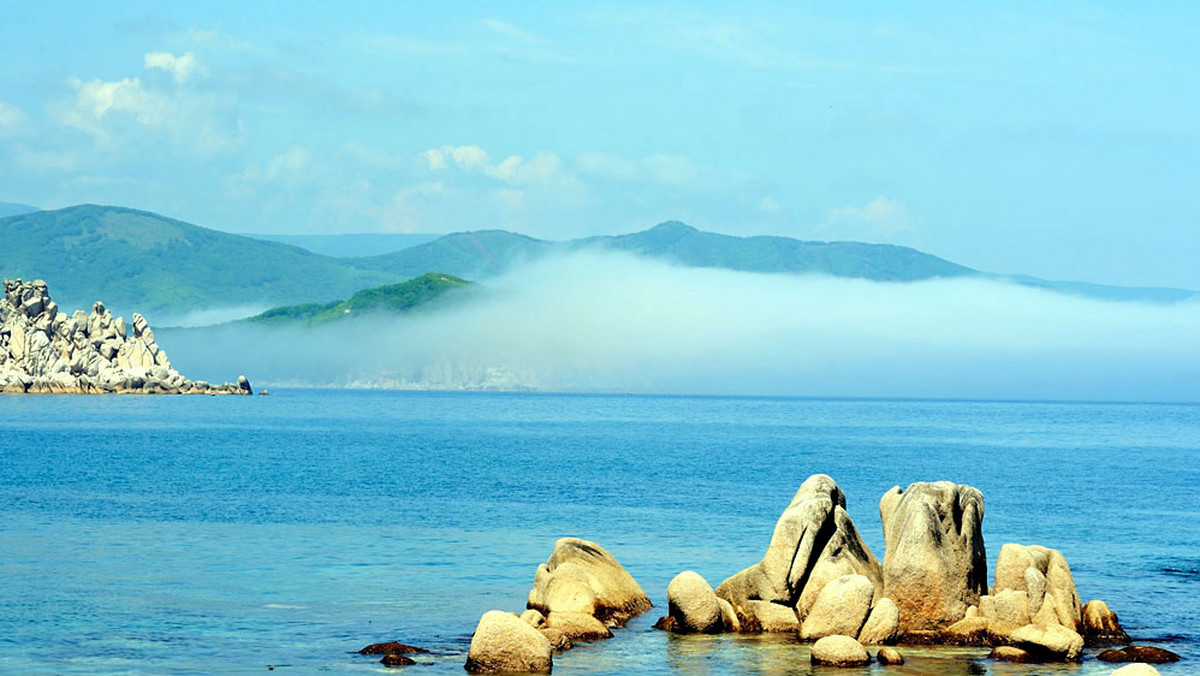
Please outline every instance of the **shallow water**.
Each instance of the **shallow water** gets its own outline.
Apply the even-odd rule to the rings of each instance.
[[[434,650],[418,673],[459,673],[477,617],[490,608],[522,610],[536,568],[561,536],[592,538],[616,554],[658,606],[604,643],[577,648],[556,658],[555,673],[790,674],[825,673],[808,665],[808,648],[787,637],[674,637],[649,629],[664,608],[666,583],[681,569],[695,569],[714,584],[762,557],[775,520],[803,479],[815,472],[831,473],[848,496],[848,510],[877,557],[883,555],[877,501],[889,487],[918,480],[950,479],[980,487],[986,498],[984,529],[991,564],[1005,541],[1059,547],[1071,564],[1082,597],[1105,599],[1135,637],[1155,639],[1186,658],[1163,674],[1200,673],[1200,459],[1200,405],[886,401],[289,390],[266,397],[0,397],[0,673],[261,673],[360,673],[382,671],[375,659],[350,653],[367,643],[395,639]],[[902,674],[1107,674],[1113,668],[1090,659],[1080,665],[1034,667],[992,664],[981,650],[907,650]]]

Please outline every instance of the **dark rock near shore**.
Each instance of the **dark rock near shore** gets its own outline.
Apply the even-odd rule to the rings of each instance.
[[[655,623],[652,628],[658,630],[678,633],[678,621],[673,617],[668,615],[659,618]]]
[[[424,653],[429,652],[421,648],[393,641],[389,642],[379,643],[369,645],[358,651],[360,654],[369,655],[406,654]]]
[[[416,664],[415,661],[401,654],[386,654],[380,661],[380,663],[387,667],[393,667],[406,666]]]
[[[1131,645],[1121,649],[1109,649],[1098,654],[1096,659],[1112,663],[1137,662],[1149,664],[1175,663],[1181,659],[1180,655],[1164,649],[1150,646]]]
[[[899,651],[894,648],[886,647],[881,649],[877,652],[876,659],[879,664],[887,666],[896,665],[901,665],[905,663],[905,659]]]

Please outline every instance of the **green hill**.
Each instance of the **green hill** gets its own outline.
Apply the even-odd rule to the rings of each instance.
[[[263,325],[282,325],[301,324],[312,326],[378,313],[402,314],[413,311],[420,307],[429,307],[436,301],[444,301],[448,292],[468,288],[472,283],[457,277],[438,273],[428,273],[419,277],[400,283],[363,290],[344,300],[325,303],[311,303],[273,308],[243,321]]]
[[[499,230],[480,231],[449,234],[430,242],[391,253],[369,257],[346,259],[354,266],[406,277],[418,275],[430,270],[438,270],[451,274],[474,279],[494,276],[522,263],[531,261],[552,252],[564,248],[562,244]]]
[[[0,272],[5,277],[41,278],[49,281],[61,308],[88,307],[97,299],[122,312],[138,311],[146,314],[177,315],[197,309],[328,300],[349,295],[359,289],[399,281],[393,274],[357,269],[343,261],[314,254],[297,247],[220,232],[150,213],[126,208],[84,205],[53,211],[43,211],[0,219]]]

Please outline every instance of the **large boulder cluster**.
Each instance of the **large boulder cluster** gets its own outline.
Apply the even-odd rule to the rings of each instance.
[[[1115,615],[1102,600],[1082,604],[1067,559],[1057,550],[1035,545],[1005,544],[998,555],[991,586],[982,531],[984,500],[977,488],[948,482],[920,483],[890,489],[879,501],[886,549],[882,564],[865,544],[846,511],[846,498],[832,478],[818,473],[804,481],[778,520],[763,558],[713,588],[698,572],[680,572],[667,587],[668,611],[653,627],[678,634],[790,632],[811,645],[811,663],[825,667],[860,667],[873,661],[884,666],[904,664],[905,659],[892,645],[990,646],[992,660],[1016,662],[1072,662],[1081,660],[1084,647],[1131,643]],[[648,597],[614,557],[595,543],[568,537],[557,542],[548,561],[538,567],[523,615],[492,610],[482,617],[472,640],[465,669],[474,673],[549,673],[555,654],[580,642],[612,638],[612,630],[652,607]],[[1130,645],[1120,650],[1107,650],[1096,656],[1103,661],[1139,663],[1119,673],[1155,674],[1146,664],[1178,660],[1180,656],[1158,648]]]
[[[1130,642],[1115,615],[1101,600],[1082,605],[1069,566],[1061,552],[1041,546],[1004,545],[996,563],[994,585],[988,586],[988,565],[982,533],[985,500],[978,489],[949,482],[920,483],[890,489],[879,501],[886,549],[882,565],[863,542],[845,510],[845,496],[829,476],[817,474],[805,480],[777,522],[763,560],[721,582],[714,592],[701,575],[685,570],[668,586],[669,614],[655,626],[679,633],[750,632],[793,632],[803,641],[814,641],[813,662],[832,666],[861,664],[867,647],[895,644],[994,646],[996,660],[1039,662],[1080,660],[1084,646]],[[891,649],[876,656],[882,664],[902,658]]]
[[[607,639],[613,637],[612,628],[623,626],[627,621],[651,608],[651,601],[635,580],[609,552],[593,542],[575,538],[564,538],[557,541],[549,560],[538,567],[524,613],[520,615],[501,611],[489,611],[483,615],[472,639],[465,668],[470,673],[546,673],[551,671],[554,653],[570,649],[576,643]]]
[[[165,351],[158,345],[154,333],[142,315],[134,313],[128,325],[123,317],[114,317],[101,301],[94,304],[91,315],[80,309],[69,315],[59,310],[42,280],[28,281],[4,279],[3,284],[4,297],[0,301],[0,393],[86,394],[121,393],[160,394],[251,394],[251,387],[243,375],[236,382],[218,385],[189,380],[172,367]]]

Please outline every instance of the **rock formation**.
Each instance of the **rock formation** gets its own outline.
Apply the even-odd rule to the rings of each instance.
[[[987,561],[981,527],[984,514],[983,495],[974,487],[943,481],[934,483],[917,482],[902,490],[896,486],[882,496],[880,506],[886,549],[882,568],[883,595],[895,602],[899,610],[901,633],[939,630],[964,618],[967,608],[978,603],[979,597],[987,593]]]
[[[818,473],[805,481],[777,521],[768,549],[760,562],[725,580],[716,590],[717,596],[729,602],[742,621],[743,631],[758,626],[763,631],[791,631],[806,617],[826,584],[845,575],[858,575],[866,578],[872,586],[872,598],[881,596],[883,584],[879,563],[862,540],[845,509],[845,496],[830,477]]]
[[[549,618],[556,612],[578,612],[593,616],[609,627],[621,626],[630,619],[652,607],[649,599],[634,579],[617,561],[612,555],[595,543],[575,538],[564,538],[557,541],[549,560],[538,567],[533,588],[528,596],[527,607],[538,611]]]
[[[250,384],[242,375],[236,384],[215,385],[187,379],[172,367],[166,353],[157,343],[153,332],[142,315],[135,313],[129,326],[122,317],[114,318],[101,302],[94,303],[90,316],[80,309],[69,315],[60,311],[49,295],[45,281],[26,282],[4,279],[4,298],[0,300],[0,393],[90,394],[117,393],[251,394]]]
[[[869,579],[861,575],[845,575],[827,583],[823,588],[802,624],[799,638],[806,640],[814,640],[834,635],[858,636],[871,610],[871,604],[874,593],[874,587]]]
[[[465,668],[467,672],[488,674],[511,673],[550,673],[552,666],[552,645],[546,637],[514,614],[495,610],[487,612],[482,616],[471,641]]]

